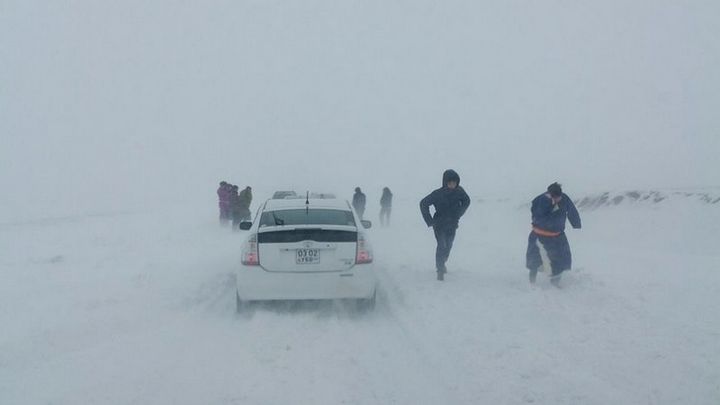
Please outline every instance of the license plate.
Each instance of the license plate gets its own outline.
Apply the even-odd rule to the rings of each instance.
[[[296,264],[312,264],[320,262],[320,254],[319,249],[296,249]]]

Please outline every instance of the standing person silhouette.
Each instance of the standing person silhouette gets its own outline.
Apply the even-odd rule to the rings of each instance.
[[[390,217],[391,213],[392,203],[393,194],[388,187],[384,187],[380,201],[381,210],[380,211],[380,222],[381,226],[389,226],[390,222]]]
[[[569,220],[573,228],[581,229],[581,220],[578,212],[570,197],[563,193],[561,185],[556,182],[548,186],[547,191],[533,199],[531,207],[532,221],[532,230],[529,236],[526,257],[526,266],[529,270],[529,280],[531,284],[535,283],[538,270],[542,268],[550,268],[552,272],[551,283],[558,288],[562,272],[571,268],[572,258],[569,243],[564,231],[566,220]]]
[[[361,220],[364,214],[366,203],[366,198],[365,194],[361,191],[360,187],[355,187],[355,193],[353,196],[352,205],[358,214]]]
[[[432,225],[437,243],[436,254],[436,262],[437,280],[442,281],[447,270],[446,263],[449,257],[459,223],[459,219],[463,216],[470,204],[470,198],[460,185],[460,177],[454,170],[450,169],[443,173],[442,187],[435,190],[420,201],[420,210],[423,218],[428,227]],[[429,206],[434,206],[435,212],[431,217]]]

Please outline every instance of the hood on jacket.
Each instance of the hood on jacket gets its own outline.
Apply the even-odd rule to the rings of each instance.
[[[460,178],[458,174],[458,173],[451,169],[447,169],[443,174],[443,182],[441,186],[446,187],[448,182],[451,181],[455,181],[459,187],[460,182]]]

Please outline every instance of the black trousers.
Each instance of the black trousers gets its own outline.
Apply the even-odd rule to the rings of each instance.
[[[251,220],[251,213],[249,209],[245,208],[240,208],[236,207],[231,210],[231,214],[232,224],[233,228],[238,228],[240,223],[246,220]]]
[[[450,254],[456,233],[456,228],[440,228],[434,227],[434,232],[437,243],[436,254],[436,268],[438,272],[446,272],[445,266]]]
[[[380,225],[385,226],[389,225],[390,221],[391,209],[390,207],[382,207],[380,211]]]

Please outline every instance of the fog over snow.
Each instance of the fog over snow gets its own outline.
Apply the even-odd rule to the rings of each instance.
[[[712,1],[336,1],[322,0],[168,1],[0,0],[0,404],[233,404],[237,403],[366,404],[720,404],[720,255],[716,244],[720,217],[720,115],[720,3]],[[346,199],[358,185],[368,194],[368,216],[375,221],[382,186],[394,191],[393,227],[369,229],[380,285],[378,306],[372,314],[357,314],[341,304],[260,308],[246,317],[234,315],[234,278],[245,233],[218,227],[216,188],[220,180],[254,187],[253,210],[276,189],[331,191]],[[568,230],[575,264],[557,291],[544,276],[530,289],[524,264],[530,200],[556,179],[582,205],[583,230]],[[439,184],[446,168],[456,169],[473,202],[460,226],[444,284],[434,280],[434,238],[419,216],[418,201]]]
[[[0,3],[0,175],[2,211],[18,213],[31,202],[61,213],[155,203],[167,198],[202,201],[211,197],[216,181],[226,179],[267,192],[281,187],[328,188],[349,194],[355,185],[378,190],[384,185],[418,195],[438,183],[443,168],[454,167],[471,194],[531,193],[557,178],[571,189],[590,191],[612,188],[718,186],[717,171],[720,51],[716,23],[720,8],[715,2],[628,1],[485,1],[269,1],[152,2],[4,1]]]

